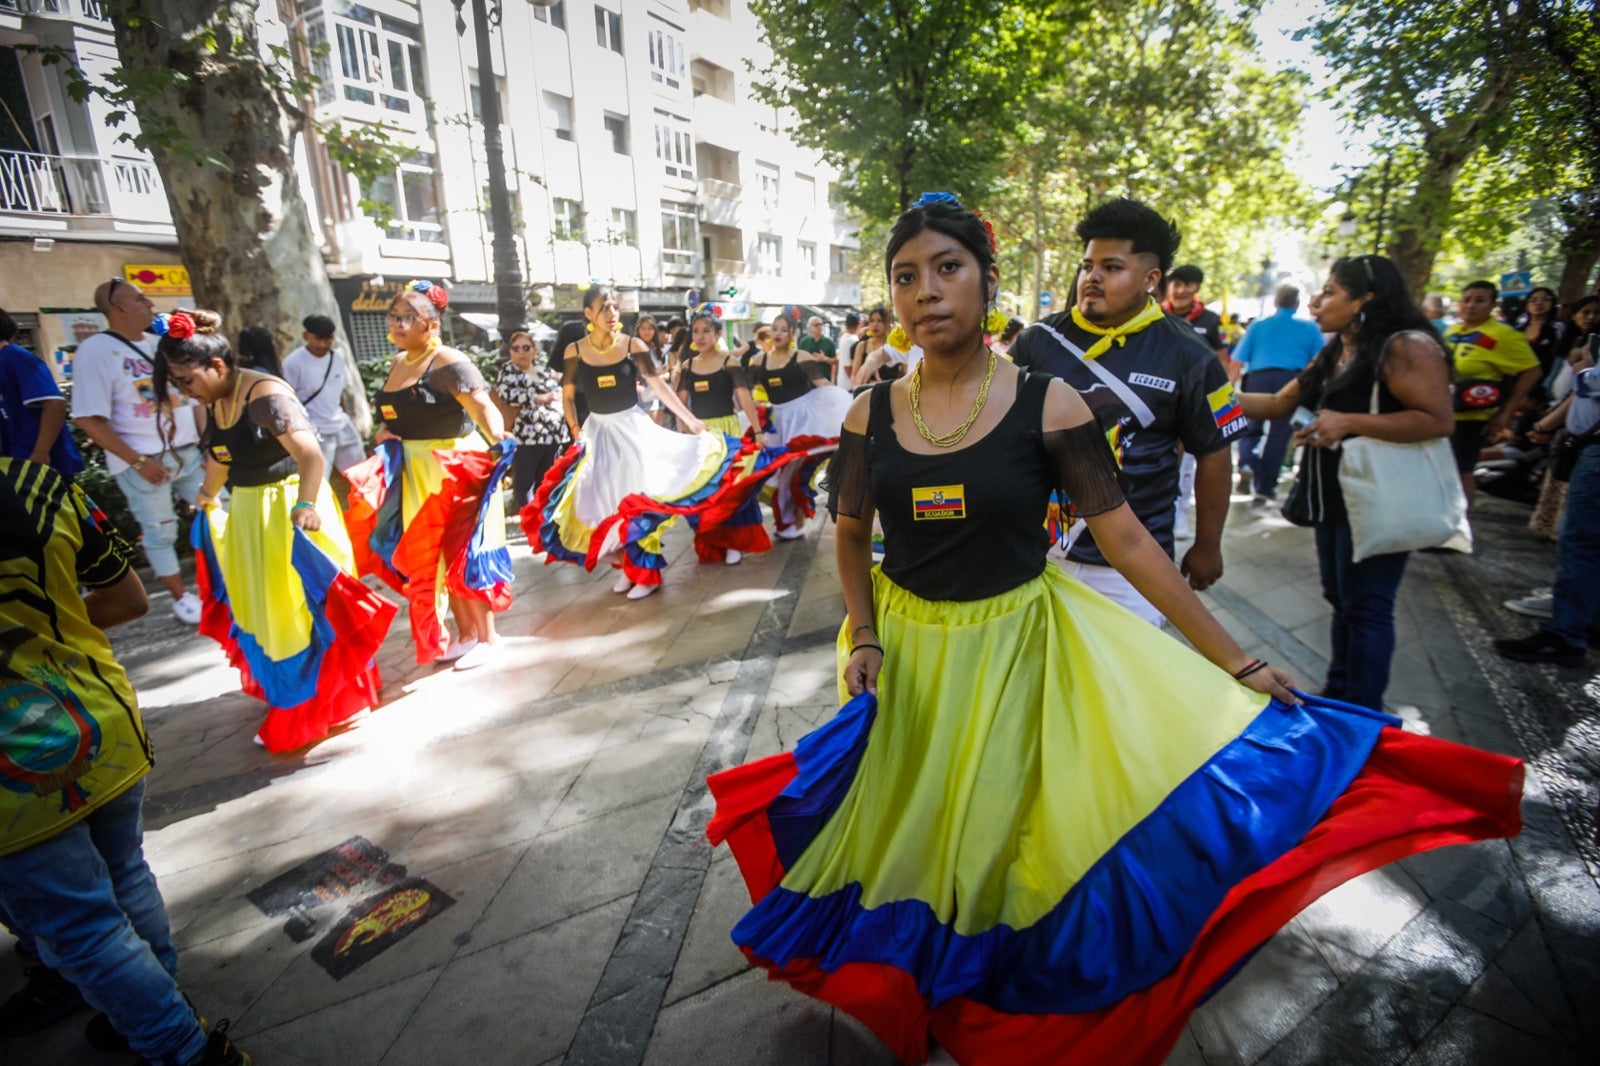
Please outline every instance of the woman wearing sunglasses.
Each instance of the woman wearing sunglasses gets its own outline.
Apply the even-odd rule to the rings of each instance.
[[[529,332],[519,330],[511,334],[507,360],[496,377],[494,392],[496,402],[518,445],[512,464],[513,510],[519,510],[530,501],[532,493],[555,460],[571,441],[563,416],[560,375],[551,367]]]

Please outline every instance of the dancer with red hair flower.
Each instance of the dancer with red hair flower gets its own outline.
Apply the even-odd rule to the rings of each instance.
[[[418,663],[453,663],[457,669],[470,669],[487,661],[496,638],[493,615],[510,607],[512,572],[505,540],[503,505],[497,488],[510,465],[515,446],[481,373],[462,352],[441,344],[440,313],[448,304],[448,291],[438,284],[418,279],[391,301],[388,316],[389,338],[399,349],[373,407],[383,421],[377,434],[378,454],[344,473],[353,486],[347,518],[362,574],[376,574],[407,597]],[[458,626],[458,638],[451,640],[443,619],[447,606]]]
[[[167,397],[169,383],[209,407],[200,445],[205,458],[204,479],[196,502],[201,512],[192,529],[201,604],[200,633],[219,641],[242,676],[244,692],[267,701],[270,710],[255,740],[273,752],[292,751],[321,739],[339,724],[376,705],[381,682],[373,660],[396,614],[396,606],[354,578],[354,553],[327,478],[315,430],[289,384],[272,375],[239,366],[214,312],[193,309],[168,316],[153,361],[154,394]],[[230,493],[226,511],[217,505],[224,483]],[[161,417],[170,424],[170,408]]]

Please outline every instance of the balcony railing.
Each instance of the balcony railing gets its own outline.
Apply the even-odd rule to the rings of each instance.
[[[108,22],[109,16],[100,0],[47,0],[0,0],[0,11],[23,15],[41,15],[57,17],[71,17],[75,14],[93,21]]]
[[[84,216],[113,215],[122,219],[142,221],[170,221],[164,190],[153,163],[136,158],[66,155],[0,150],[0,212]]]

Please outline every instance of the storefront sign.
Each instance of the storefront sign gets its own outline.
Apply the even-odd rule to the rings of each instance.
[[[124,280],[138,285],[147,296],[183,296],[192,295],[190,277],[186,268],[179,264],[124,264]]]
[[[385,280],[380,283],[373,279],[368,279],[361,282],[360,289],[350,305],[351,312],[386,312],[395,297],[405,290],[405,282],[401,280]]]

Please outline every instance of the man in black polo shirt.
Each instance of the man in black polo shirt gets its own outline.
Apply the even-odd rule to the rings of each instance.
[[[1074,308],[1024,329],[1009,353],[1019,366],[1059,377],[1080,391],[1113,444],[1127,481],[1129,503],[1149,532],[1170,555],[1174,549],[1173,525],[1181,458],[1179,447],[1198,458],[1196,537],[1181,566],[1196,591],[1212,585],[1223,573],[1220,541],[1228,505],[1231,469],[1228,441],[1247,424],[1220,360],[1182,319],[1163,313],[1154,296],[1180,242],[1177,228],[1146,205],[1119,198],[1094,209],[1076,228],[1084,244]],[[1052,557],[1069,572],[1154,624],[1163,618],[1106,561],[1082,522],[1072,522]]]

